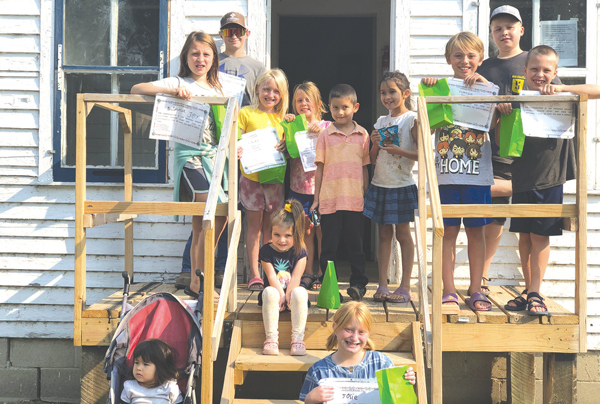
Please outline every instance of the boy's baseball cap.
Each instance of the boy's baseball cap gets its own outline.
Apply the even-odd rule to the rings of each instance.
[[[221,27],[222,28],[227,25],[233,24],[243,27],[241,28],[246,28],[245,23],[245,19],[243,15],[237,12],[230,12],[226,14],[225,14],[220,21]]]
[[[490,19],[490,23],[494,18],[495,17],[504,14],[506,14],[512,16],[522,23],[522,19],[520,13],[518,9],[512,6],[508,5],[503,5],[501,6],[496,8],[492,13]]]

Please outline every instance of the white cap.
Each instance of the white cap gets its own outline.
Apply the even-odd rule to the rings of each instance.
[[[492,13],[490,18],[490,22],[497,16],[503,14],[511,15],[511,16],[515,17],[518,21],[522,23],[522,19],[520,13],[518,9],[512,6],[508,5],[502,5],[504,6],[497,7]]]

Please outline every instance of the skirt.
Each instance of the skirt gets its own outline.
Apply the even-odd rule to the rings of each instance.
[[[414,222],[414,211],[418,206],[418,195],[416,185],[398,188],[384,188],[371,184],[368,189],[365,199],[364,204],[363,214],[374,222],[381,225],[398,224],[410,222]]]

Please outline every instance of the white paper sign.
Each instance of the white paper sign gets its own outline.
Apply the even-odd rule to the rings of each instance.
[[[219,80],[223,87],[223,94],[228,97],[235,97],[238,102],[238,108],[241,109],[246,84],[246,80],[244,78],[231,75],[221,72],[219,72]]]
[[[316,146],[319,133],[310,133],[307,131],[296,132],[294,137],[297,145],[300,156],[301,161],[305,172],[316,171],[317,167],[315,163],[316,151]]]
[[[158,94],[155,98],[149,138],[168,141],[170,140],[193,147],[200,148],[205,127],[208,121],[209,107],[205,105],[162,94]]]
[[[525,135],[530,137],[553,138],[560,138],[569,139],[574,137],[575,118],[574,109],[574,104],[569,102],[549,102],[547,103],[521,103],[521,114],[523,125],[523,131]],[[537,91],[527,91],[523,90],[520,95],[537,96],[543,96]],[[574,95],[566,92],[558,94],[565,95]]]
[[[362,379],[340,378],[328,378],[319,380],[319,385],[323,385],[332,386],[334,389],[334,399],[326,403],[330,404],[381,404],[377,380],[375,379]]]
[[[578,52],[577,29],[577,20],[553,20],[549,21],[540,21],[540,43],[553,47],[559,56],[558,67],[578,66]]]
[[[453,120],[453,124],[457,126],[463,126],[468,128],[481,130],[487,132],[489,131],[496,104],[494,103],[483,103],[479,104],[452,104]],[[471,88],[464,85],[464,80],[452,78],[447,80],[450,90],[450,96],[496,96],[499,92],[499,87],[492,84],[477,83]]]
[[[270,168],[284,166],[286,162],[284,155],[276,150],[275,147],[280,140],[276,128],[266,128],[243,134],[241,139],[237,144],[244,149],[240,160],[245,174],[252,174]]]

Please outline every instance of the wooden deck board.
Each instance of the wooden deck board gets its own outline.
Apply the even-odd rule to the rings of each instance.
[[[512,324],[540,323],[539,317],[526,315],[528,314],[524,311],[511,311],[504,308],[505,305],[511,300],[518,296],[519,292],[515,291],[511,292],[505,289],[504,287],[496,285],[489,285],[490,291],[488,298],[502,310],[505,312],[508,317],[508,322]]]
[[[477,322],[481,323],[494,324],[501,324],[508,323],[508,317],[502,309],[501,309],[492,302],[490,311],[473,311],[477,317]],[[457,286],[457,291],[459,295],[459,299],[466,301],[469,297],[467,294],[468,286]],[[468,310],[472,310],[469,307]]]
[[[542,296],[548,309],[549,315],[545,316],[528,316],[531,317],[538,317],[541,324],[552,324],[556,325],[561,324],[578,324],[579,320],[577,316],[553,300],[543,295]],[[504,289],[513,293],[520,293],[519,288],[512,286],[505,286]],[[526,316],[527,315],[525,310],[524,312]]]
[[[123,293],[122,291],[118,291],[96,303],[90,305],[87,309],[83,310],[82,317],[85,318],[119,318],[122,305]],[[128,302],[133,305],[162,284],[154,281],[149,283],[135,283],[130,286],[128,298]]]
[[[418,311],[416,308],[419,306],[418,295],[413,287],[410,294],[411,296],[411,301],[404,303],[395,303],[385,302],[384,305],[387,315],[386,322],[402,322],[404,323],[418,320]],[[397,289],[399,285],[388,285],[388,288],[391,294]]]

